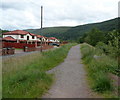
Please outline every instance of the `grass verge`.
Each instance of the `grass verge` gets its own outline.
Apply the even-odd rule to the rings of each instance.
[[[118,64],[117,60],[111,58],[103,54],[101,50],[95,48],[87,44],[82,44],[81,46],[81,50],[83,62],[86,66],[86,68],[88,73],[88,77],[90,84],[91,88],[95,91],[102,94],[107,97],[118,97],[118,96],[113,94],[114,88],[113,84],[113,80],[109,77],[109,73],[112,73],[118,75],[116,72],[116,69],[118,69]]]
[[[67,55],[69,50],[74,44],[68,44],[54,50],[47,51],[42,53],[38,53],[27,55],[21,57],[17,57],[9,58],[3,60],[3,80],[3,88],[2,95],[3,93],[3,98],[37,98],[42,96],[50,87],[54,79],[52,74],[46,74],[46,71],[51,69],[58,65],[59,64],[64,61],[64,59]]]

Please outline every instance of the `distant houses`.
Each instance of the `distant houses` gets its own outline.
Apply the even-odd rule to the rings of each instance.
[[[49,43],[54,43],[52,42],[56,43],[59,43],[60,42],[57,38],[53,37],[49,37],[48,41],[49,39]]]
[[[20,30],[16,30],[14,31],[8,32],[1,34],[3,35],[3,39],[2,40],[4,44],[2,45],[6,46],[4,47],[9,46],[17,48],[17,45],[19,45],[18,48],[23,48],[24,46],[33,47],[37,47],[43,45],[41,46],[48,45],[50,44],[48,43],[59,43],[60,42],[57,38],[53,37],[46,37],[39,35],[34,34],[26,31]]]

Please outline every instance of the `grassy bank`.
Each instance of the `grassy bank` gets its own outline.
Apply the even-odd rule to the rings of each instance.
[[[118,69],[118,63],[116,59],[112,58],[109,58],[111,57],[105,55],[102,51],[91,46],[87,44],[82,44],[81,46],[81,50],[83,57],[82,55],[83,62],[86,66],[86,69],[88,73],[88,77],[90,84],[91,88],[95,91],[102,94],[107,97],[117,97],[117,95],[112,92],[116,91],[116,89],[113,85],[113,80],[109,77],[109,73],[111,73],[117,75],[119,74],[115,71]]]
[[[53,75],[51,74],[46,74],[45,72],[53,68],[62,62],[63,62],[65,57],[66,57],[69,50],[74,44],[67,44],[57,49],[48,51],[42,53],[38,53],[27,55],[20,57],[9,58],[4,60],[3,61],[3,98],[35,98],[40,97],[48,90],[51,85],[53,81]]]

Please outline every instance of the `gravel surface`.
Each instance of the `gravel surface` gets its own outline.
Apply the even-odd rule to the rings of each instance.
[[[95,98],[96,96],[90,89],[88,86],[86,79],[87,79],[86,77],[86,73],[85,71],[81,60],[80,45],[79,45],[72,47],[69,52],[67,57],[63,63],[51,70],[46,73],[54,73],[55,75],[55,79],[56,79],[52,87],[51,88],[42,98]]]

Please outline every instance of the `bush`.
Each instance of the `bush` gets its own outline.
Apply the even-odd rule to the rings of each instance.
[[[111,82],[111,80],[107,77],[105,76],[107,76],[106,73],[105,73],[101,71],[100,72],[96,72],[95,75],[95,76],[94,80],[95,78],[94,82],[95,81],[93,85],[93,90],[97,91],[103,93],[101,92],[107,91],[111,91],[113,88]]]
[[[81,45],[82,58],[84,62],[85,63],[88,70],[88,76],[92,79],[93,83],[92,81],[93,85],[92,83],[92,89],[94,89],[94,90],[102,93],[106,91],[110,91],[113,90],[112,82],[113,81],[109,79],[108,74],[109,73],[117,74],[118,75],[116,72],[116,69],[118,69],[118,63],[116,59],[110,57],[105,55],[101,49],[102,47],[103,49],[104,45],[103,43],[99,43],[99,47],[97,48],[95,48],[87,44],[85,44]],[[93,57],[96,56],[95,55],[99,57],[97,58]]]

